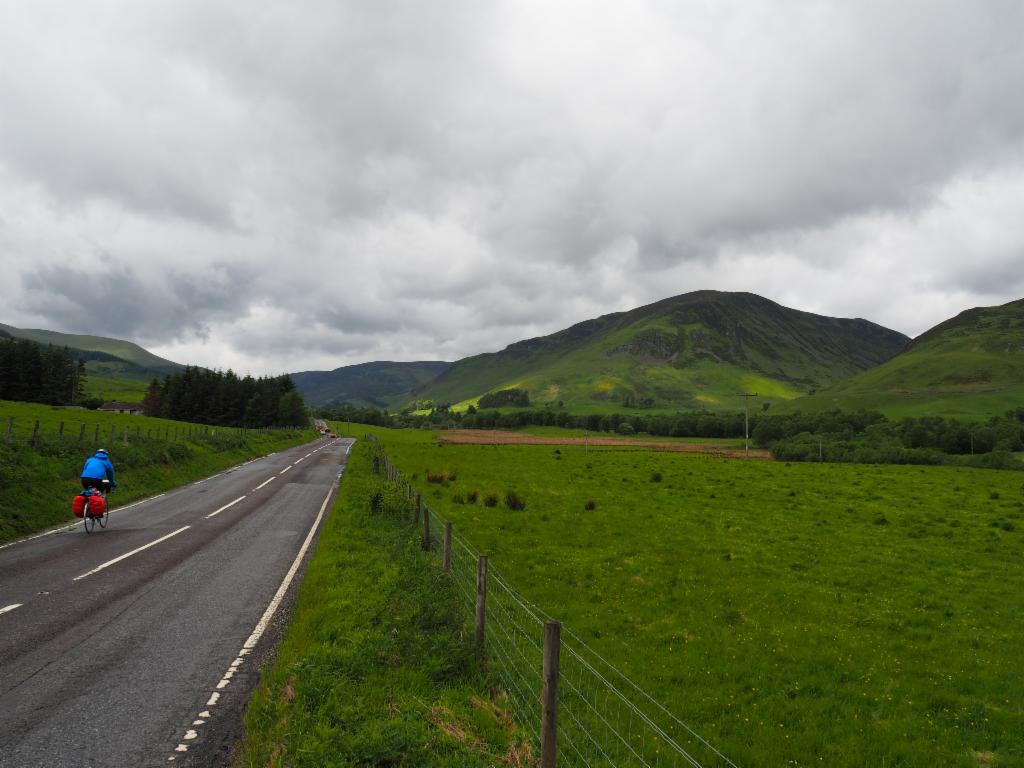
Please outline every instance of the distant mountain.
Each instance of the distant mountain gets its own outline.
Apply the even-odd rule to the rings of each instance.
[[[526,389],[533,403],[558,403],[577,409],[644,406],[662,409],[691,408],[735,408],[741,406],[743,392],[756,392],[769,401],[789,400],[882,363],[901,351],[909,341],[907,336],[862,319],[839,319],[791,309],[754,294],[696,291],[629,311],[610,314],[577,324],[557,333],[512,344],[501,352],[482,354],[458,361],[435,379],[413,391],[414,398],[459,405],[474,402],[485,393],[508,388]]]
[[[397,362],[383,361],[341,367],[331,371],[308,371],[290,374],[296,387],[310,405],[320,406],[347,403],[358,406],[388,409],[410,400],[412,390],[437,376],[448,368],[452,363],[437,361],[409,362]]]
[[[969,309],[943,322],[914,339],[903,352],[880,365],[820,391],[813,397],[802,398],[789,404],[787,410],[818,410],[834,408],[874,408],[893,416],[910,415],[934,415],[980,417],[1002,414],[1007,410],[1024,405],[1024,298],[1000,306]]]
[[[76,335],[38,329],[21,329],[0,323],[0,334],[33,341],[44,345],[48,344],[58,347],[67,347],[87,363],[87,369],[91,372],[101,372],[105,375],[151,376],[155,374],[171,373],[183,369],[182,365],[156,356],[135,343],[111,338],[87,335]]]

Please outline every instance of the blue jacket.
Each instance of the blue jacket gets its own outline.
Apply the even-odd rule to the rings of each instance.
[[[85,463],[81,473],[81,477],[99,480],[107,479],[114,485],[114,468],[105,452],[98,452],[97,454],[88,458]]]

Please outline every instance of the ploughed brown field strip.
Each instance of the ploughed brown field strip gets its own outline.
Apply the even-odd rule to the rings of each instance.
[[[541,436],[517,432],[494,430],[447,430],[439,433],[439,440],[454,444],[513,445],[579,445],[642,448],[653,450],[708,454],[721,457],[769,460],[773,458],[769,450],[751,449],[748,454],[741,449],[723,448],[718,445],[660,441],[647,439],[634,439],[611,437],[569,437]]]

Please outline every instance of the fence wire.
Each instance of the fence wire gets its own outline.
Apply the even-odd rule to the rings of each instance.
[[[562,626],[558,699],[557,763],[562,768],[738,768],[736,764],[594,650],[567,627]],[[543,688],[544,625],[553,618],[516,591],[490,563],[486,574],[485,649],[513,720],[528,734],[538,752],[541,739],[541,700]],[[462,536],[452,533],[450,573],[458,599],[471,622],[476,612],[478,563],[480,555]],[[443,558],[445,518],[423,504],[421,513],[429,519],[429,536],[424,547]],[[405,483],[398,468],[381,452],[384,472],[392,481]],[[411,486],[405,484],[408,494],[413,495]]]

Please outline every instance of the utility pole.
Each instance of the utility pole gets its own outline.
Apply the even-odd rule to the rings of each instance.
[[[749,456],[749,397],[758,397],[758,393],[742,393],[745,401],[745,456]]]

